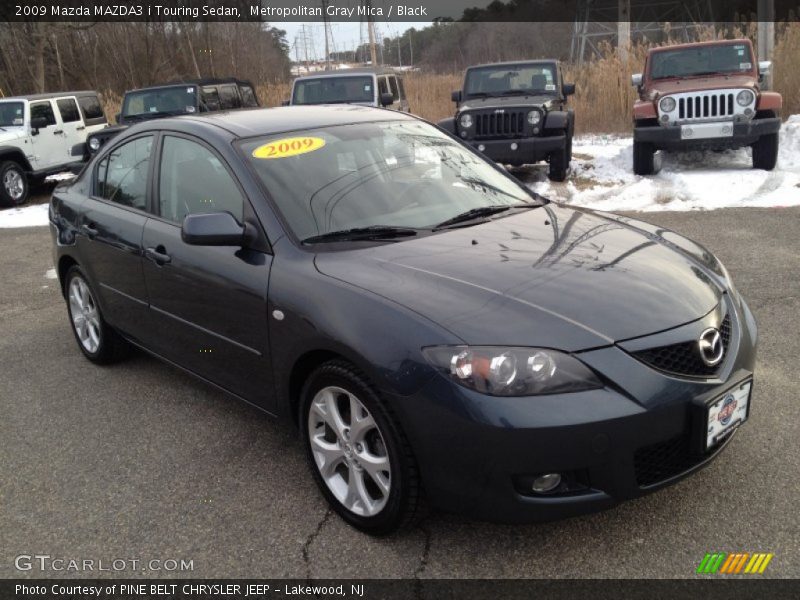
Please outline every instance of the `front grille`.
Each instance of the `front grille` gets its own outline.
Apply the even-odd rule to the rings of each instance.
[[[723,320],[719,328],[724,350],[723,357],[719,364],[712,366],[706,365],[700,354],[698,342],[694,340],[670,345],[652,348],[632,353],[634,357],[654,368],[671,374],[692,377],[713,377],[725,360],[731,337],[731,319],[729,313]]]
[[[637,484],[641,487],[647,487],[669,479],[687,471],[701,462],[714,453],[704,454],[693,453],[690,437],[685,433],[668,440],[640,448],[634,454],[634,465]]]
[[[526,121],[526,113],[523,111],[507,111],[503,112],[487,112],[474,114],[475,124],[475,138],[503,137],[518,137],[523,135]]]
[[[729,93],[709,93],[693,95],[688,94],[678,99],[678,118],[682,120],[705,119],[717,117],[730,117],[734,116],[734,94]]]

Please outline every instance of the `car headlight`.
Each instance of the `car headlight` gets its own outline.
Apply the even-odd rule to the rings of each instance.
[[[666,96],[660,100],[659,106],[662,112],[672,112],[676,106],[676,102],[674,98],[669,96]]]
[[[754,99],[754,95],[752,91],[748,90],[741,90],[737,95],[737,103],[741,106],[747,106],[752,103]]]
[[[471,127],[473,123],[473,119],[471,115],[471,114],[466,113],[468,114],[463,114],[460,118],[459,122],[462,128],[467,128]]]
[[[522,396],[574,392],[604,387],[597,376],[584,364],[570,355],[550,349],[515,347],[468,346],[441,346],[424,348],[423,353],[428,361],[442,373],[456,383],[484,394],[496,396]]]
[[[96,138],[90,138],[88,141],[88,145],[90,149],[90,150],[95,151],[99,150],[101,144],[99,138],[94,137]]]
[[[541,112],[537,110],[533,110],[528,113],[527,118],[529,124],[533,125],[537,125],[541,120]]]

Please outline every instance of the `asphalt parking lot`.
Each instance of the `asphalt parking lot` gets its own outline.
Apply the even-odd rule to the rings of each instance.
[[[14,559],[19,554],[41,554],[70,559],[192,559],[193,572],[125,571],[116,576],[270,577],[649,577],[692,577],[706,551],[773,552],[775,556],[764,576],[789,577],[800,573],[800,443],[797,315],[800,310],[800,209],[726,209],[712,212],[650,213],[643,218],[700,240],[721,258],[759,319],[760,345],[751,417],[727,449],[710,467],[673,487],[600,514],[545,525],[499,526],[434,512],[416,530],[384,539],[371,539],[350,528],[329,512],[313,483],[294,432],[251,408],[142,353],[115,367],[99,368],[83,358],[72,336],[56,280],[45,277],[52,264],[49,234],[46,228],[0,230],[0,498],[0,578],[61,576],[65,573],[15,570]]]

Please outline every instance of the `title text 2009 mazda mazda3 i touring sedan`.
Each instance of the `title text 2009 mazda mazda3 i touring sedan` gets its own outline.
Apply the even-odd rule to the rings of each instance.
[[[97,155],[79,177],[54,191],[50,214],[56,264],[77,343],[88,359],[102,363],[119,358],[132,343],[273,414],[294,422],[300,430],[313,476],[330,505],[349,523],[370,533],[386,533],[415,519],[421,502],[485,519],[518,522],[560,518],[605,508],[671,483],[708,463],[748,417],[756,341],[755,320],[721,264],[709,251],[674,233],[631,219],[548,203],[471,149],[423,120],[380,109],[341,106],[284,108],[157,120],[132,127]]]

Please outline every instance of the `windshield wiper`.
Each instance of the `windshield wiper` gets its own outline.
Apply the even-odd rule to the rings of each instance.
[[[434,231],[439,229],[443,229],[479,218],[488,216],[509,210],[516,207],[512,205],[492,205],[474,208],[461,213],[438,224],[434,227]]]
[[[486,92],[469,92],[471,93],[467,93],[467,97],[497,97],[497,94]]]
[[[519,95],[529,95],[542,94],[546,91],[524,90],[519,90],[511,90],[505,91],[500,94],[504,96]]]
[[[418,234],[418,230],[412,228],[377,225],[354,228],[343,230],[333,231],[309,237],[302,240],[303,244],[309,244],[342,241],[379,240],[387,240],[404,237],[411,237]]]

